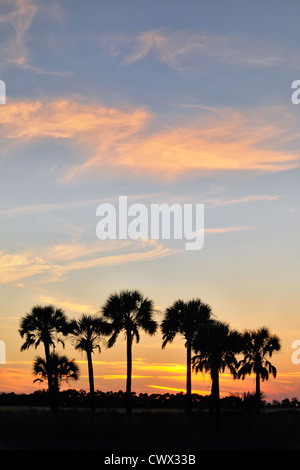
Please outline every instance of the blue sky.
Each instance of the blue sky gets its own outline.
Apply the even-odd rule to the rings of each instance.
[[[138,288],[162,309],[178,298],[200,297],[211,305],[216,316],[240,329],[267,326],[281,337],[284,346],[277,359],[281,373],[298,372],[291,362],[291,343],[298,338],[299,284],[299,107],[291,103],[291,83],[300,77],[300,55],[298,49],[298,20],[300,8],[297,2],[191,1],[54,1],[0,1],[0,78],[6,82],[7,102],[0,107],[1,179],[0,219],[1,223],[0,241],[1,339],[6,342],[8,363],[0,372],[7,371],[6,389],[19,387],[11,377],[31,369],[19,361],[31,361],[33,353],[19,353],[21,341],[17,332],[19,318],[37,303],[53,303],[64,308],[69,316],[79,315],[83,311],[96,312],[112,291],[127,288]],[[205,247],[197,252],[187,252],[181,243],[171,241],[101,242],[96,237],[96,207],[103,202],[117,202],[119,195],[127,195],[131,202],[156,203],[205,203]],[[159,336],[138,346],[139,356],[147,364],[158,361],[181,362],[182,347],[161,353]],[[103,362],[123,357],[123,343],[113,351],[102,351]],[[294,380],[277,386],[279,394],[294,394],[298,384]],[[105,383],[99,378],[98,387],[121,388],[122,382]],[[147,381],[140,380],[135,386],[147,390]]]

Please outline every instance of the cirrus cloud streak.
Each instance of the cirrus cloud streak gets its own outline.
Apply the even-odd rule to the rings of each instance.
[[[238,171],[273,172],[296,168],[299,164],[298,152],[288,149],[288,144],[298,136],[295,119],[286,109],[274,107],[240,111],[228,109],[204,108],[187,120],[185,116],[180,116],[178,123],[155,130],[155,116],[142,108],[124,110],[115,108],[111,108],[95,103],[85,103],[77,98],[28,102],[24,101],[13,101],[0,108],[1,139],[9,152],[11,146],[23,146],[42,140],[59,141],[61,145],[77,149],[73,160],[67,164],[61,156],[57,163],[58,179],[65,183],[73,180],[82,181],[92,178],[99,178],[100,174],[112,172],[115,176],[119,173],[150,178],[171,179],[224,171]]]

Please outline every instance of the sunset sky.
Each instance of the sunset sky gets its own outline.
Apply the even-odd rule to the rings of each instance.
[[[0,391],[31,392],[42,387],[33,383],[32,363],[36,354],[43,354],[42,348],[20,352],[22,340],[18,332],[20,319],[35,305],[51,304],[63,308],[69,318],[77,318],[83,313],[96,314],[111,293],[123,289],[137,289],[153,300],[157,309],[162,311],[179,297],[187,301],[197,296],[210,305],[215,316],[240,331],[266,326],[282,340],[282,350],[271,358],[279,376],[262,384],[262,391],[268,400],[300,397],[300,365],[292,363],[292,343],[300,338],[300,227],[299,223],[300,107],[291,103],[292,82],[300,78],[299,26],[300,5],[297,1],[189,0],[85,0],[0,0],[0,79],[6,83],[6,105],[0,105],[0,294],[0,339],[6,343],[6,364],[0,364]],[[115,205],[124,194],[130,203],[204,204],[205,222],[204,247],[197,251],[186,251],[182,240],[99,240],[96,235],[97,205],[107,202]],[[185,390],[185,343],[180,337],[162,351],[160,331],[154,337],[141,336],[141,342],[133,348],[133,390],[152,394]],[[125,390],[126,361],[124,340],[120,337],[114,348],[95,354],[95,388],[99,390]],[[221,378],[221,395],[254,390],[254,377],[235,382],[226,372]],[[88,390],[87,368],[84,356],[67,341],[65,353],[79,360],[81,379],[70,387]],[[193,375],[193,391],[206,394],[210,392],[210,379]]]

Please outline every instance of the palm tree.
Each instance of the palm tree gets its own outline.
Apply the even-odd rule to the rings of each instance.
[[[211,382],[211,412],[215,412],[217,426],[219,426],[220,420],[220,397],[219,374],[228,368],[233,376],[236,377],[238,364],[236,356],[240,351],[241,347],[241,335],[235,330],[231,330],[228,324],[220,321],[213,321],[204,328],[198,331],[193,342],[193,349],[196,354],[192,359],[193,369],[196,373],[200,371],[210,372]]]
[[[277,374],[276,367],[272,365],[268,358],[271,358],[274,351],[279,351],[281,347],[279,336],[271,334],[268,328],[264,327],[252,331],[247,330],[243,333],[242,352],[244,354],[244,358],[240,361],[238,373],[237,377],[244,379],[246,375],[255,374],[256,384],[256,389],[255,394],[257,411],[259,411],[261,398],[260,381],[268,380],[270,374],[275,378]]]
[[[112,334],[108,341],[108,347],[112,347],[115,343],[119,334],[124,330],[126,339],[127,363],[126,398],[126,411],[128,415],[132,413],[131,392],[132,370],[132,345],[134,338],[139,342],[140,338],[140,329],[149,334],[154,335],[157,329],[157,323],[153,318],[154,310],[152,300],[146,298],[138,291],[121,290],[120,293],[114,293],[110,295],[102,309],[104,318],[110,321],[112,330]]]
[[[21,318],[19,333],[23,339],[25,336],[25,341],[21,347],[21,351],[28,349],[32,346],[38,347],[42,343],[44,346],[47,369],[48,386],[50,406],[51,410],[55,409],[53,386],[52,379],[51,362],[50,360],[51,348],[55,348],[55,343],[59,342],[63,345],[65,344],[60,336],[68,334],[68,323],[65,314],[62,310],[51,305],[45,306],[40,306],[38,305],[33,307],[30,313]]]
[[[194,299],[188,302],[184,302],[183,300],[176,300],[171,306],[166,309],[164,318],[161,324],[161,328],[163,339],[162,348],[164,348],[168,342],[172,342],[177,334],[178,334],[184,337],[187,357],[186,362],[187,366],[186,379],[186,409],[189,414],[192,410],[191,393],[191,363],[192,345],[196,332],[211,321],[211,310],[210,306],[204,303],[199,299]]]
[[[83,314],[80,319],[72,321],[70,325],[70,332],[75,338],[75,349],[86,352],[88,365],[89,384],[91,407],[91,411],[95,413],[95,402],[94,379],[92,357],[94,350],[97,349],[101,352],[100,342],[103,336],[109,335],[111,332],[111,326],[101,318],[99,317]]]
[[[75,362],[74,359],[70,360],[64,355],[59,355],[55,353],[51,353],[49,360],[51,364],[51,371],[52,375],[51,379],[53,386],[53,392],[55,395],[55,402],[58,407],[58,395],[61,384],[64,381],[68,383],[70,379],[71,380],[79,380],[79,368]],[[40,356],[37,356],[34,362],[33,369],[34,375],[38,376],[34,381],[34,382],[48,380],[48,364],[46,360]]]

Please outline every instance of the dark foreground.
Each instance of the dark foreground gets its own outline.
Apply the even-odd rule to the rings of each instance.
[[[55,414],[45,409],[25,409],[17,408],[0,408],[0,450],[78,450],[119,451],[130,450],[155,451],[187,452],[209,450],[300,450],[300,410],[263,410],[260,416],[240,411],[224,411],[221,415],[221,429],[217,431],[213,417],[207,412],[196,411],[190,419],[181,411],[134,411],[130,418],[120,411],[100,411],[93,415],[88,411],[76,410],[62,410]]]

